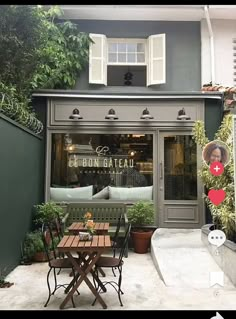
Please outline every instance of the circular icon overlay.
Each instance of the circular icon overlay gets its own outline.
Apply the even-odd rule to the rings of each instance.
[[[214,140],[206,145],[203,150],[202,155],[203,161],[204,161],[206,165],[211,166],[212,163],[217,162],[221,163],[224,166],[228,165],[228,164],[230,160],[230,151],[228,146],[223,142],[219,140]]]
[[[223,174],[224,170],[224,167],[222,163],[220,162],[214,162],[210,164],[210,170],[211,174],[216,175],[214,176],[218,176],[222,174]]]
[[[226,240],[226,236],[224,232],[220,230],[215,230],[211,231],[208,235],[208,240],[211,244],[216,246],[219,247],[224,244],[224,243]]]

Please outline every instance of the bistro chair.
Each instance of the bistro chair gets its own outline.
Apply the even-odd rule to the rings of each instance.
[[[112,245],[113,257],[117,256],[116,255],[116,251],[118,247],[118,240],[119,232],[121,224],[122,217],[122,213],[120,213],[120,216],[119,216],[117,225],[115,233],[113,237],[112,238]],[[104,271],[99,266],[97,269],[104,278],[106,276]],[[114,268],[112,268],[113,275],[116,277],[116,275],[114,271]]]
[[[123,304],[121,300],[121,294],[124,294],[122,290],[121,291],[122,273],[123,259],[127,243],[128,243],[130,233],[131,225],[129,223],[123,241],[122,246],[120,250],[119,257],[101,256],[98,260],[95,265],[95,270],[97,277],[98,275],[98,268],[108,268],[112,269],[117,268],[119,272],[119,275],[118,282],[113,281],[104,281],[102,282],[105,287],[108,283],[109,284],[115,289],[118,294],[119,302],[120,300],[120,305],[123,306]],[[95,299],[92,305],[94,305],[96,301],[96,299]],[[95,279],[94,281],[94,285],[96,286]],[[99,289],[99,293],[101,291],[100,287]],[[98,289],[98,287],[95,288]]]
[[[62,287],[66,288],[69,284],[58,284],[57,281],[57,275],[56,270],[67,269],[71,269],[74,277],[75,279],[75,272],[73,266],[68,258],[66,258],[59,256],[58,255],[56,248],[57,244],[60,240],[60,239],[55,232],[55,223],[52,223],[48,224],[43,224],[42,227],[42,238],[44,246],[45,251],[47,256],[49,268],[49,270],[47,274],[47,283],[49,294],[48,298],[44,306],[46,308],[51,297],[56,291],[58,289]],[[49,280],[51,271],[53,271],[54,281],[55,285],[53,291],[51,291],[50,283]],[[74,308],[76,306],[75,305],[72,296],[72,302]],[[77,293],[79,294],[78,290]],[[54,228],[54,233],[53,231]]]

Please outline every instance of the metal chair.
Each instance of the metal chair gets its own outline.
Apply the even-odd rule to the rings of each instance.
[[[98,269],[101,268],[110,268],[112,269],[117,268],[119,272],[119,275],[118,282],[113,281],[104,281],[102,282],[105,287],[108,283],[109,284],[117,291],[119,300],[120,301],[120,305],[123,306],[123,304],[121,300],[121,294],[123,294],[123,291],[121,290],[122,274],[123,259],[127,243],[128,243],[129,236],[131,227],[131,224],[128,224],[128,225],[122,245],[120,252],[119,257],[101,256],[98,260],[95,265],[95,270],[97,277],[98,275]],[[95,299],[92,305],[94,305],[96,301],[96,299]],[[94,285],[96,286],[95,279],[94,281]],[[99,293],[101,290],[101,288],[99,288]]]
[[[120,212],[120,216],[119,216],[117,225],[115,233],[113,237],[112,238],[112,245],[113,257],[117,256],[116,255],[116,251],[118,247],[118,239],[120,227],[121,225],[122,215]],[[98,267],[98,270],[103,277],[105,277],[105,273],[102,269]],[[116,275],[114,271],[114,268],[112,268],[113,275],[116,277]]]
[[[52,224],[43,224],[42,227],[42,238],[44,246],[45,251],[47,256],[49,268],[49,270],[47,274],[47,284],[49,292],[49,295],[44,307],[46,307],[51,297],[56,291],[58,288],[62,287],[66,288],[69,284],[58,284],[57,282],[57,278],[56,269],[71,269],[74,277],[75,279],[75,274],[73,266],[68,258],[64,258],[60,256],[58,258],[58,255],[56,249],[56,245],[57,247],[56,241],[60,240],[60,238],[54,233],[53,232],[52,228],[56,230],[56,234],[57,232],[56,225],[51,223]],[[53,271],[55,286],[52,292],[51,291],[50,283],[49,282],[50,274],[52,270],[54,270]],[[75,306],[74,302],[72,297],[72,302],[74,308]],[[77,293],[79,294],[78,290]]]

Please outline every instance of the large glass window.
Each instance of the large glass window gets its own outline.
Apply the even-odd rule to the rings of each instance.
[[[57,188],[62,187],[71,188],[80,187],[93,186],[93,195],[103,190],[106,186],[125,187],[136,187],[149,186],[153,185],[153,134],[67,134],[57,133],[52,135],[51,187]]]

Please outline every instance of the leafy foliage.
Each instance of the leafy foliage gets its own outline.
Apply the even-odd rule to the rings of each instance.
[[[28,96],[33,75],[39,62],[39,53],[38,49],[43,45],[42,41],[40,24],[41,25],[40,17],[32,6],[28,5],[0,5],[0,62],[0,81],[4,83],[7,86],[14,86],[16,91],[20,96],[24,95]]]
[[[44,223],[49,223],[55,220],[56,218],[61,217],[64,215],[62,207],[59,206],[55,203],[51,201],[52,202],[47,202],[40,205],[36,205],[35,207],[36,209],[36,213],[34,217],[34,222],[41,225]]]
[[[146,201],[137,201],[132,207],[128,209],[128,219],[131,224],[141,226],[145,225],[149,225],[153,224],[154,220],[154,206],[152,202]]]
[[[3,114],[22,125],[27,127],[35,133],[38,134],[42,132],[43,126],[42,122],[37,119],[35,113],[28,110],[28,101],[25,96],[21,98],[16,92],[15,87],[11,86],[6,86],[0,81],[0,110]]]
[[[236,224],[235,222],[236,220],[234,196],[234,173],[233,152],[232,129],[232,115],[228,113],[224,118],[220,127],[218,131],[215,135],[215,139],[223,141],[228,147],[230,151],[230,161],[228,165],[224,168],[224,173],[217,177],[211,174],[208,165],[207,167],[203,161],[199,174],[202,181],[206,188],[207,193],[211,189],[223,189],[226,193],[226,198],[221,204],[217,206],[212,203],[208,198],[207,194],[204,194],[204,198],[211,212],[213,219],[214,224],[217,225],[217,228],[221,229],[225,232],[228,239],[233,238],[235,231]],[[202,121],[196,121],[194,126],[193,131],[195,142],[203,148],[209,141],[205,135],[204,124]]]
[[[14,283],[13,283],[6,281],[7,267],[4,267],[2,270],[0,267],[0,288],[7,288],[11,287]]]
[[[42,22],[42,31],[41,35],[44,45],[39,50],[39,62],[38,67],[32,81],[32,88],[63,89],[72,88],[75,84],[80,72],[88,63],[89,45],[92,41],[86,33],[79,32],[78,25],[73,23],[70,21],[59,22],[58,19],[64,12],[57,6],[55,6],[46,11],[39,7],[37,7],[37,13]]]
[[[57,6],[52,7],[46,12],[41,6],[21,5],[2,5],[0,8],[0,80],[0,99],[1,97],[0,111],[9,117],[39,134],[43,129],[41,121],[37,120],[30,103],[31,92],[35,89],[64,89],[73,88],[81,70],[85,67],[88,62],[89,45],[92,41],[86,33],[79,32],[77,25],[69,21],[60,22],[58,19],[63,13],[61,9]]]

